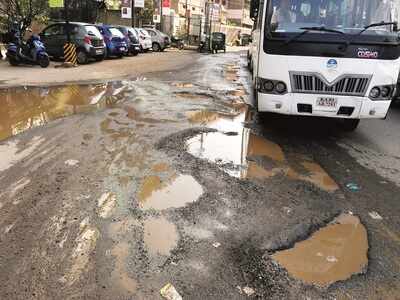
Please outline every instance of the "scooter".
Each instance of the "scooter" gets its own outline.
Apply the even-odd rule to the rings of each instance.
[[[175,36],[171,36],[171,47],[174,47],[180,49],[178,50],[183,50],[185,46],[184,43],[184,41],[182,39],[174,37]]]
[[[49,56],[46,51],[44,44],[40,41],[40,37],[36,35],[31,36],[26,43],[23,42],[20,34],[18,30],[13,32],[13,36],[12,41],[8,45],[6,54],[9,62],[12,66],[17,66],[21,64],[39,65],[43,68],[47,68],[50,63]]]

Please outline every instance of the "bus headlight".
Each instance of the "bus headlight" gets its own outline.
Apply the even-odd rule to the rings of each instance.
[[[370,99],[375,101],[377,100],[381,100],[385,101],[390,100],[393,96],[395,89],[395,85],[385,85],[381,86],[377,86],[373,87],[370,91],[369,96]]]
[[[369,95],[371,99],[372,98],[375,99],[379,97],[381,92],[379,88],[377,87],[373,87],[375,88],[372,88]]]
[[[287,93],[287,87],[285,83],[283,81],[268,79],[260,78],[260,76],[257,80],[258,84],[257,85],[258,89],[257,87],[258,92],[262,93],[271,94],[279,94],[281,95]]]
[[[282,93],[286,92],[286,84],[283,82],[278,82],[275,87],[275,90],[280,94],[284,94]]]

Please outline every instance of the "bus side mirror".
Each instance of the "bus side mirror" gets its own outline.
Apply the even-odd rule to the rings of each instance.
[[[250,18],[253,20],[257,19],[259,6],[259,0],[251,0],[250,3]]]

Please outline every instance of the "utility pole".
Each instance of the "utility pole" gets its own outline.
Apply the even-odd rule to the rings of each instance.
[[[132,0],[131,3],[131,15],[132,27],[135,27],[135,0]]]
[[[188,4],[188,0],[186,0],[185,5],[185,18],[186,34],[186,40],[188,44],[189,42],[189,37],[190,25],[189,21],[190,22],[188,18],[189,13]]]
[[[161,5],[160,10],[160,31],[163,32],[163,0],[159,0],[160,2],[160,7]]]
[[[67,42],[70,43],[71,41],[70,29],[69,16],[69,0],[65,0],[64,4],[64,8],[66,24]]]

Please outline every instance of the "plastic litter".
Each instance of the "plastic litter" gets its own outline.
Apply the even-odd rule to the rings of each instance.
[[[80,161],[71,159],[66,161],[65,160],[65,164],[68,166],[72,166],[71,167],[75,166],[79,164],[79,162]]]
[[[360,189],[360,187],[355,183],[348,183],[346,186],[349,190],[354,191],[359,191]]]
[[[381,220],[383,219],[382,216],[381,216],[375,211],[371,211],[373,212],[369,212],[369,216],[373,219],[377,220]]]
[[[221,245],[221,243],[217,242],[216,242],[212,244],[214,248],[219,248]]]
[[[170,283],[169,283],[163,287],[160,291],[161,296],[166,299],[169,300],[183,300],[182,296],[178,293],[174,286]]]
[[[255,294],[255,290],[253,288],[249,287],[245,286],[247,287],[245,287],[242,289],[244,293],[248,296],[253,296],[251,295]]]

